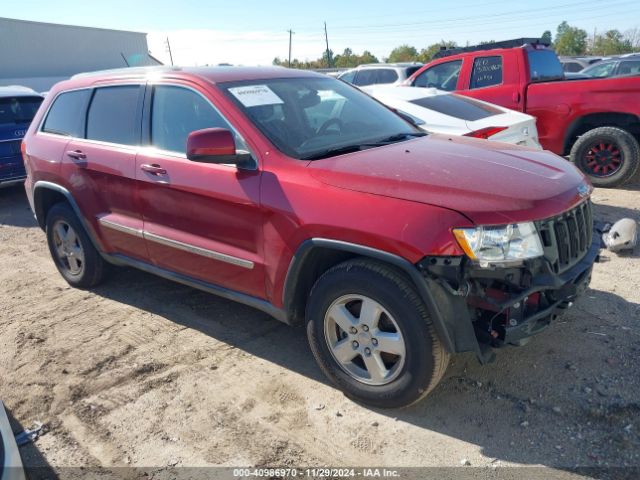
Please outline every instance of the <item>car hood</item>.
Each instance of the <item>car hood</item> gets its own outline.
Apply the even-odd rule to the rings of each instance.
[[[534,220],[551,217],[567,210],[582,201],[592,188],[584,176],[571,163],[552,153],[484,140],[435,134],[386,146],[310,162],[308,167],[313,177],[326,184],[341,188],[439,206],[460,212],[477,224],[499,224]]]

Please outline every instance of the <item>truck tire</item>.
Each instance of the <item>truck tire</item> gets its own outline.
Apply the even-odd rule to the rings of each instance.
[[[106,263],[94,246],[71,207],[65,201],[54,205],[49,211],[46,218],[46,231],[47,241],[51,255],[58,270],[65,280],[72,286],[78,288],[90,288],[99,284],[103,279],[106,268]]]
[[[615,127],[600,127],[591,130],[580,136],[573,146],[570,153],[570,160],[587,176],[595,187],[614,188],[622,185],[631,179],[637,171],[640,160],[640,147],[637,140],[628,131]]]
[[[436,334],[427,308],[408,279],[399,269],[373,260],[361,258],[347,261],[331,268],[320,277],[312,288],[306,310],[308,339],[314,356],[323,373],[351,399],[380,408],[396,408],[409,406],[425,397],[440,381],[448,365],[449,355]]]

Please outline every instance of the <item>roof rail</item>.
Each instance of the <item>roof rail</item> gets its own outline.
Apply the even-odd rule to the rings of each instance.
[[[450,49],[443,48],[433,56],[434,59],[441,58],[462,53],[495,49],[504,48],[514,48],[523,46],[528,44],[535,45],[541,45],[548,47],[550,44],[539,38],[521,38],[517,39],[488,43],[475,46],[450,48]]]
[[[72,76],[71,79],[84,78],[105,75],[136,75],[145,74],[153,72],[158,72],[181,71],[180,67],[161,65],[154,66],[132,67],[127,67],[94,71],[79,73]]]

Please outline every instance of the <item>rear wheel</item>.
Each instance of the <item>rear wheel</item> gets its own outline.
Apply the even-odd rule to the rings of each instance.
[[[353,399],[376,407],[391,408],[407,406],[425,397],[440,380],[448,364],[449,356],[436,334],[426,307],[410,282],[401,271],[381,263],[365,259],[357,259],[345,262],[330,269],[317,281],[312,290],[307,307],[307,332],[310,345],[317,362],[327,377]]]
[[[49,249],[55,264],[59,272],[71,286],[79,288],[90,288],[100,283],[104,276],[106,264],[92,243],[71,207],[66,203],[58,203],[49,210],[46,220],[46,232]]]
[[[637,140],[628,131],[615,127],[600,127],[589,131],[579,137],[571,149],[570,158],[573,163],[590,178],[593,185],[599,187],[611,188],[621,186],[634,176],[640,162],[640,147]]]

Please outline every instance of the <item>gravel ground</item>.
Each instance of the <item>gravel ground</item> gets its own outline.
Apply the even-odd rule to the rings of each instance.
[[[472,355],[455,356],[442,382],[426,400],[409,409],[385,411],[366,408],[347,399],[323,379],[308,349],[303,329],[288,327],[252,309],[134,270],[116,270],[108,282],[91,292],[68,288],[50,260],[43,232],[36,226],[21,188],[0,189],[0,395],[19,430],[38,421],[47,423],[48,432],[20,451],[27,466],[46,468],[32,471],[32,477],[73,477],[65,467],[144,467],[155,472],[182,466],[301,466],[452,467],[456,477],[466,471],[493,472],[507,466],[537,466],[540,478],[606,478],[600,474],[571,474],[572,467],[640,466],[640,249],[625,257],[605,252],[606,262],[596,265],[591,287],[568,314],[524,347],[503,349],[493,364],[481,367]],[[596,219],[614,220],[628,215],[640,221],[640,188],[634,188],[595,191]],[[518,469],[503,469],[519,479]]]

